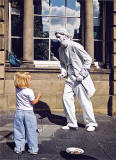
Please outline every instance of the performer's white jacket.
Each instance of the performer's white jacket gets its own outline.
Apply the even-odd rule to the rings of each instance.
[[[73,41],[70,41],[70,43],[67,48],[66,48],[62,46],[59,49],[59,55],[61,67],[61,73],[62,73],[68,76],[71,80],[75,80],[79,75],[83,76],[84,79],[83,79],[81,83],[82,83],[86,90],[89,97],[93,96],[93,95],[95,92],[95,88],[89,73],[88,71],[90,68],[92,62],[92,58],[90,56],[84,49],[82,45]]]
[[[77,122],[75,114],[75,109],[74,100],[73,98],[74,94],[77,96],[79,101],[82,108],[84,121],[87,127],[91,125],[96,127],[97,125],[94,115],[93,110],[92,104],[90,98],[95,92],[95,88],[89,73],[89,70],[92,62],[92,58],[90,56],[84,49],[82,45],[71,40],[67,47],[61,46],[59,49],[59,56],[61,67],[61,74],[62,74],[67,77],[64,89],[63,100],[63,104],[65,113],[67,120],[68,125],[72,127],[77,127]],[[82,75],[83,79],[81,82],[78,82],[78,77]]]

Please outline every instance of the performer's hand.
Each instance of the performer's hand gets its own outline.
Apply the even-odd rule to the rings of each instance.
[[[89,72],[89,70],[85,68],[82,68],[79,74],[85,78],[88,76]]]
[[[58,76],[59,79],[61,79],[65,77],[66,75],[62,73],[61,72]]]
[[[83,76],[79,75],[80,76],[76,77],[77,81],[81,82],[83,80]]]

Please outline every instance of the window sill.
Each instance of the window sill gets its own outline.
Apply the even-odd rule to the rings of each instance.
[[[22,71],[35,72],[52,73],[50,72],[55,73],[59,73],[60,71],[60,61],[35,61],[34,60],[33,65],[22,65],[19,67],[11,67],[9,63],[8,62],[5,68],[5,72],[15,72]],[[93,73],[109,74],[111,73],[111,69],[98,68],[94,65],[92,65],[91,68],[90,73],[91,73],[95,74]]]
[[[38,61],[34,60],[35,69],[36,68],[53,68],[60,69],[60,61]]]

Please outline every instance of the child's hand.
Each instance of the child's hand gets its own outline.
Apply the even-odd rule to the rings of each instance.
[[[32,101],[31,102],[32,105],[35,105],[37,102],[38,104],[38,102],[41,97],[41,93],[39,92],[36,98]]]
[[[42,98],[41,97],[41,93],[39,92],[37,96],[38,99]]]

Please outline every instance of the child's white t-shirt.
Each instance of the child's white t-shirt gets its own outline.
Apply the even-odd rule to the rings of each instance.
[[[34,94],[32,89],[28,88],[16,88],[16,105],[17,109],[26,110],[33,110],[33,105],[31,104],[31,100],[32,102],[35,98]]]

